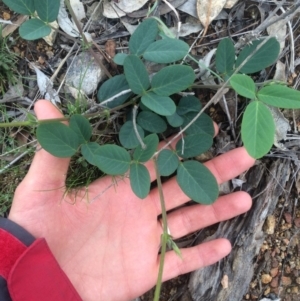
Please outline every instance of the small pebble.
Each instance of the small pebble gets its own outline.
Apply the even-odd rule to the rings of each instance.
[[[261,280],[263,284],[267,284],[271,282],[272,281],[272,277],[268,274],[264,274],[261,276]]]
[[[281,282],[283,286],[287,286],[291,285],[292,281],[290,277],[284,276],[282,276],[281,281]]]
[[[273,288],[277,288],[279,283],[279,277],[277,276],[273,278],[270,284],[271,287]]]
[[[270,274],[272,278],[276,277],[278,275],[278,271],[279,271],[278,267],[274,267],[276,268],[272,268],[270,271]]]

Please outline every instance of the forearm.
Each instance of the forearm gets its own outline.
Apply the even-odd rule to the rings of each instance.
[[[47,244],[45,239],[35,239],[31,234],[15,223],[7,219],[0,217],[0,301],[41,301],[39,300],[47,301],[80,301],[82,300],[63,271],[59,266],[56,260],[52,254]]]

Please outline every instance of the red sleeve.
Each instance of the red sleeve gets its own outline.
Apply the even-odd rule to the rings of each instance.
[[[58,264],[44,239],[39,239],[35,240],[29,233],[16,224],[6,219],[0,218],[0,282],[6,281],[9,296],[2,300],[25,301],[82,301],[82,300],[65,274]],[[3,285],[0,285],[0,296],[7,294]]]

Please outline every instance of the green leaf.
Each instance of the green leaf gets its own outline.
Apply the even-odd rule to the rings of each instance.
[[[179,160],[177,154],[171,150],[165,149],[159,153],[157,160],[158,169],[161,176],[169,176],[173,173],[174,173],[176,169],[177,169],[179,164]]]
[[[143,129],[148,131],[152,133],[160,133],[164,132],[167,128],[167,124],[166,123],[161,117],[154,113],[150,111],[143,111],[139,113],[137,117],[137,122]]]
[[[189,96],[182,97],[179,102],[177,108],[177,112],[179,115],[183,115],[190,112],[200,112],[202,106],[199,99],[197,97],[189,95]]]
[[[252,157],[257,159],[263,156],[268,153],[272,146],[274,140],[275,130],[275,126],[272,114],[268,108],[262,103],[258,101],[254,101],[248,105],[245,111],[243,116],[241,132],[244,145],[247,151]]]
[[[88,120],[84,117],[78,114],[71,116],[70,121],[70,128],[77,134],[79,141],[80,144],[84,143],[90,140],[92,133],[92,128]]]
[[[46,151],[55,156],[64,158],[66,157],[70,157],[75,154],[80,144],[77,134],[69,127],[66,125],[58,122],[56,123],[43,123],[38,126],[36,134],[37,134],[37,138],[40,144]]]
[[[129,49],[131,54],[140,55],[148,48],[148,46],[154,42],[158,33],[158,27],[157,22],[153,19],[149,18],[151,19],[147,19],[140,24],[136,29],[132,35],[129,41]]]
[[[300,92],[297,90],[289,88],[285,86],[279,85],[269,85],[271,86],[262,87],[264,88],[260,89],[257,95],[258,99],[269,105],[281,108],[294,109],[299,109],[300,107]]]
[[[41,38],[46,36],[50,34],[51,30],[51,28],[46,24],[42,21],[38,19],[30,19],[25,22],[20,26],[19,30],[20,36],[24,39],[29,40],[33,40]]]
[[[141,100],[143,104],[154,112],[161,115],[165,116],[169,116],[175,113],[176,109],[175,103],[173,101],[170,97],[166,96],[160,96],[153,92],[148,92],[142,96]]]
[[[128,82],[126,80],[125,75],[121,74],[123,75],[118,75],[113,77],[109,79],[103,83],[98,91],[97,97],[99,102],[101,103],[119,93],[125,90],[128,90],[129,88]],[[129,92],[123,95],[122,95],[107,103],[106,106],[109,108],[113,108],[124,103],[130,96],[133,93]]]
[[[86,161],[87,161],[92,165],[98,166],[97,165],[97,151],[99,150],[100,146],[98,143],[94,142],[88,142],[88,143],[81,145],[81,152]]]
[[[60,6],[60,0],[34,0],[35,8],[38,14],[39,18],[43,21],[48,23],[51,22],[55,21],[57,18]]]
[[[130,166],[130,174],[129,172],[130,183],[132,190],[135,194],[137,196],[142,199],[146,197],[149,194],[151,181],[150,180],[150,176],[149,172],[145,166],[139,163],[132,163]]]
[[[234,69],[233,68],[235,60],[235,51],[234,46],[232,42],[229,38],[226,38],[222,39],[217,48],[216,55],[216,68],[219,73],[224,74],[225,74],[229,72]]]
[[[197,161],[191,160],[179,164],[177,171],[177,176],[176,178],[179,185],[185,194],[195,202],[208,205],[214,203],[218,196],[218,186],[217,182],[215,178],[209,170],[202,164]]]
[[[150,85],[149,77],[146,68],[140,58],[135,55],[129,55],[125,58],[124,63],[124,71],[126,79],[131,89],[134,93],[139,95],[144,94],[149,87]]]
[[[131,159],[129,153],[125,149],[121,147],[116,145],[112,145],[108,144],[96,147],[95,143],[90,143],[82,145],[82,153],[85,159],[90,163],[97,166],[101,170],[107,174],[112,175],[121,175],[128,171],[130,165]]]
[[[239,71],[241,73],[249,74],[257,72],[269,66],[275,62],[279,54],[280,49],[280,45],[276,38],[270,38],[261,48],[254,52],[262,42],[264,40],[259,40],[253,41],[251,45],[246,46],[240,53],[236,61],[236,68],[240,66],[252,53],[254,53],[251,57]]]
[[[127,121],[121,128],[119,132],[119,139],[123,147],[130,149],[137,147],[139,145],[139,141],[134,130],[133,123],[132,121]],[[144,132],[142,128],[137,124],[137,130],[139,134],[139,135],[143,140],[144,136]]]
[[[35,11],[34,0],[3,0],[4,4],[5,4],[13,11],[20,14],[27,15],[32,15]]]
[[[176,65],[170,65],[172,66],[165,67],[158,72],[153,76],[151,84],[152,88],[151,90],[157,94],[163,96],[168,96],[175,93],[182,91],[192,85],[195,79],[195,75],[193,70],[190,66]]]
[[[185,57],[187,54],[189,50],[189,45],[181,40],[169,38],[164,38],[166,39],[159,40],[151,44],[146,50],[143,55],[144,59],[157,63],[171,63],[179,60]]]
[[[214,136],[215,132],[213,122],[211,118],[203,112],[196,120],[185,132],[185,134],[189,135],[198,134],[204,133],[209,135]],[[182,126],[182,128],[183,128],[192,121],[194,117],[198,114],[194,112],[190,112],[182,116],[184,118],[184,122]]]
[[[158,136],[155,134],[151,134],[149,135],[143,139],[143,141],[146,146],[146,147],[144,150],[140,144],[135,150],[133,154],[133,159],[139,162],[147,162],[153,155],[156,151],[158,146],[159,140]]]
[[[173,127],[180,127],[183,123],[184,121],[182,117],[175,112],[175,113],[170,116],[166,116],[166,118],[169,124]]]
[[[113,59],[114,63],[116,63],[118,65],[123,65],[124,63],[125,58],[129,55],[125,53],[118,53],[118,55],[117,53]]]
[[[191,158],[199,155],[207,151],[212,146],[213,140],[213,136],[208,134],[203,133],[201,134],[188,135],[179,140],[176,145],[176,149],[178,156],[182,157],[183,158]]]
[[[233,89],[240,95],[247,98],[254,99],[255,97],[256,89],[255,84],[251,77],[250,77],[246,75],[238,74],[236,74],[232,76],[230,80],[230,83]]]

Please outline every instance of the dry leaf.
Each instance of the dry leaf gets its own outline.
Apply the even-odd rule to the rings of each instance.
[[[113,59],[116,53],[116,43],[115,41],[110,39],[111,40],[107,40],[107,42],[105,44],[105,50],[107,54],[108,54],[110,59]]]
[[[72,22],[69,18],[66,9],[64,2],[64,0],[61,0],[59,12],[57,20],[59,25],[63,31],[72,37],[78,37],[79,35],[78,29],[77,28]]]
[[[286,71],[286,67],[284,63],[282,63],[279,59],[276,64],[276,69],[275,74],[273,78],[273,79],[278,81],[287,82]]]
[[[214,55],[217,49],[215,48],[211,50],[203,57],[204,58],[199,60],[199,64],[198,65],[200,70],[200,74],[199,74],[204,85],[216,85],[216,84],[213,77],[212,77],[210,72],[209,69],[208,70],[212,58]]]
[[[239,1],[237,0],[227,0],[225,5],[224,8],[230,9],[231,8]]]
[[[106,0],[104,0],[103,7],[103,15],[108,18],[118,18],[126,15],[126,13],[131,13],[138,10],[145,5],[148,1],[149,0],[119,0],[117,4],[112,1]]]
[[[5,37],[12,33],[17,29],[18,29],[20,25],[26,21],[29,17],[30,16],[20,15],[19,15],[14,23],[6,25],[2,31],[2,37]]]
[[[178,34],[179,37],[182,37],[187,36],[193,33],[199,33],[203,28],[203,27],[198,19],[194,18],[195,17],[188,16],[185,21],[186,22],[182,24],[180,28],[180,32]],[[173,27],[169,30],[175,35],[176,35],[178,31],[177,27]]]
[[[48,45],[53,46],[53,44],[57,35],[57,30],[54,30],[54,28],[57,29],[59,28],[59,26],[57,22],[55,21],[53,22],[50,23],[50,24],[52,28],[51,27],[51,31],[49,35],[43,38]]]
[[[80,21],[85,18],[86,18],[86,16],[84,8],[83,3],[78,0],[70,0],[70,3],[76,17],[78,21]]]
[[[57,105],[57,103],[61,103],[60,99],[57,92],[53,87],[53,84],[51,80],[41,71],[36,67],[33,65],[32,65],[37,75],[37,81],[39,89],[41,94],[44,99],[49,100],[55,105]]]
[[[284,20],[280,20],[273,24],[268,27],[267,30],[268,34],[277,38],[277,39],[280,44],[280,53],[281,53],[285,45],[285,41],[287,29],[286,20],[282,19]],[[277,17],[278,16],[274,16],[271,20]]]
[[[226,5],[226,0],[214,0],[216,1],[210,0],[197,0],[197,14],[199,19],[205,28],[217,17],[224,7],[225,3]]]

